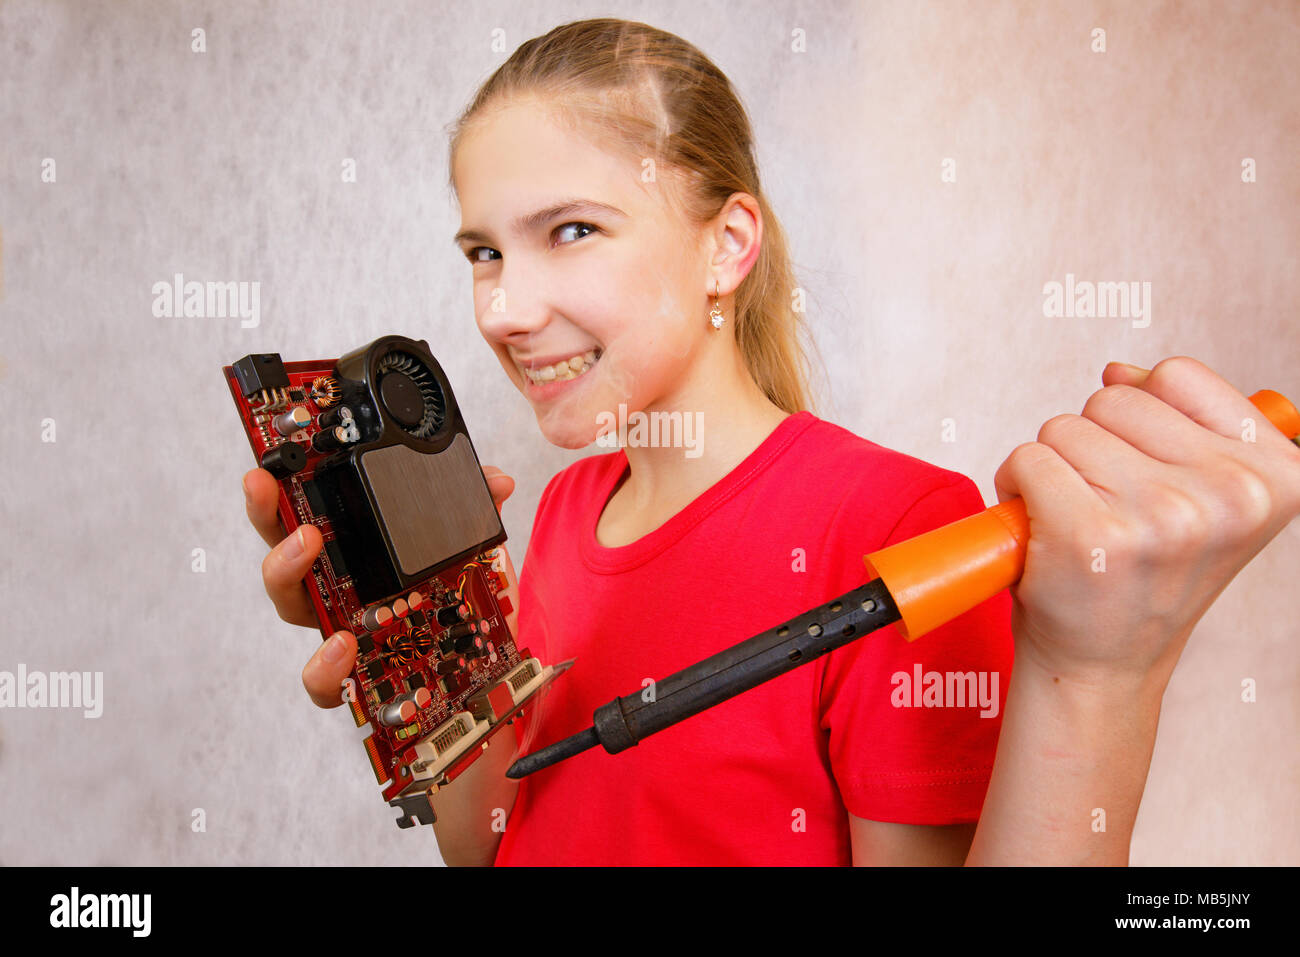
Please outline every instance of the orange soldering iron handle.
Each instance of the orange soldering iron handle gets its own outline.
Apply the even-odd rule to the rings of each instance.
[[[881,578],[902,615],[894,627],[911,642],[1018,582],[1023,571],[1029,534],[1029,523],[1023,500],[1016,497],[966,518],[864,556],[869,576]],[[1281,394],[1265,389],[1250,396],[1250,400],[1287,437],[1295,441],[1300,434],[1300,411]]]

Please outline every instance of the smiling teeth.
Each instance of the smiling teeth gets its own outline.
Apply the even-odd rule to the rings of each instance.
[[[548,366],[531,369],[524,368],[525,374],[535,383],[541,383],[559,380],[563,381],[575,378],[583,374],[594,365],[599,356],[599,350],[590,350],[585,353],[576,355],[568,359]]]

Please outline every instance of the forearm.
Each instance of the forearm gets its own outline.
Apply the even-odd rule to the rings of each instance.
[[[518,782],[505,777],[505,772],[515,758],[516,737],[513,729],[503,729],[492,737],[486,750],[479,759],[449,785],[433,796],[432,803],[437,819],[433,826],[437,842],[444,861],[448,866],[492,866],[503,832],[501,828],[513,807],[518,789]]]
[[[505,777],[505,773],[517,756],[517,738],[514,729],[503,729],[492,737],[487,750],[469,769],[432,799],[437,820],[433,827],[445,863],[450,866],[492,866],[504,832],[500,828],[513,809],[520,782]],[[519,601],[517,575],[508,551],[503,544],[500,549],[504,561],[508,587],[499,594],[509,598],[512,609],[505,621],[511,635],[519,635],[518,616]]]
[[[1022,660],[1018,647],[993,772],[978,826],[966,861],[968,865],[1127,865],[1132,830],[1145,784],[1156,734],[1163,683],[1116,680],[1086,682],[1050,674],[1031,659]]]

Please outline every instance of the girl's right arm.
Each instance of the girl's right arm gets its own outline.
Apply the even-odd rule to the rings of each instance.
[[[437,819],[433,827],[444,861],[451,866],[493,865],[502,834],[500,827],[512,810],[519,783],[505,777],[505,771],[515,759],[515,735],[504,730],[492,738],[486,752],[449,787],[431,798]],[[311,629],[319,626],[303,581],[324,542],[318,529],[308,524],[286,537],[279,524],[276,505],[278,484],[264,469],[254,469],[244,476],[248,518],[271,549],[261,565],[265,589],[282,620]],[[304,687],[317,707],[332,708],[342,704],[341,686],[352,670],[357,652],[356,639],[349,631],[339,631],[317,649],[301,672]],[[491,466],[483,468],[498,511],[515,486],[512,479]],[[507,554],[506,570],[509,587],[517,593],[516,574]],[[507,618],[512,633],[516,633],[517,610]]]

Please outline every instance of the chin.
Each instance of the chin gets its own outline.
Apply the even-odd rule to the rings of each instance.
[[[547,441],[558,447],[575,450],[585,448],[593,443],[596,437],[596,427],[594,423],[586,424],[572,420],[565,416],[559,416],[537,412],[537,420],[539,427]]]

